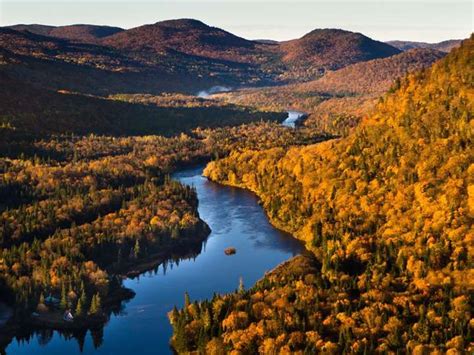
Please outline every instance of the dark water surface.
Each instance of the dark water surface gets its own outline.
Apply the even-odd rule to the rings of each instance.
[[[252,285],[268,271],[289,258],[303,251],[303,246],[289,235],[277,230],[270,225],[262,209],[254,195],[244,190],[226,187],[210,182],[201,176],[203,167],[180,171],[173,176],[183,183],[195,186],[198,192],[200,217],[210,226],[212,231],[199,254],[193,259],[183,260],[173,265],[169,263],[165,271],[161,265],[156,273],[147,273],[136,279],[125,280],[124,285],[134,290],[137,294],[125,307],[121,315],[112,315],[108,324],[104,327],[103,334],[94,335],[96,347],[90,331],[86,336],[83,350],[84,354],[164,354],[171,353],[168,343],[172,333],[166,314],[175,305],[181,307],[184,302],[184,291],[188,292],[192,300],[210,298],[214,292],[225,293],[237,289],[241,276],[247,288]],[[7,354],[75,354],[81,352],[76,338],[67,339],[55,331],[51,338],[37,335],[28,342],[13,340],[7,349]],[[231,246],[238,250],[234,256],[225,256],[224,249]]]

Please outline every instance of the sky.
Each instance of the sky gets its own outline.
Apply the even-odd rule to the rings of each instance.
[[[129,28],[169,19],[182,18],[195,18],[213,26],[219,27],[248,39],[264,39],[285,40],[297,38],[316,28],[340,28],[363,33],[377,40],[405,40],[433,42],[457,38],[468,38],[473,31],[473,0],[298,0],[294,1],[288,0],[273,1],[269,0],[152,0],[122,1],[102,0],[96,1],[84,0],[0,0],[0,26],[22,23],[27,24],[36,23],[54,25],[62,25],[82,23],[108,25]]]

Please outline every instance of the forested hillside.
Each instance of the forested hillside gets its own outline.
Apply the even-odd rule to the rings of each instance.
[[[196,127],[213,128],[265,120],[280,122],[287,116],[283,113],[273,112],[262,112],[254,109],[181,95],[117,95],[106,98],[90,96],[64,90],[54,91],[35,87],[3,75],[0,68],[0,78],[4,85],[0,86],[0,131],[12,136],[25,135],[43,137],[52,134],[76,134],[85,135],[90,133],[112,135],[142,135],[157,134],[170,136],[182,132],[189,132]]]
[[[436,61],[444,57],[444,53],[431,49],[415,49],[392,56],[388,58],[376,59],[351,65],[336,71],[331,72],[318,80],[302,84],[298,88],[298,92],[310,92],[314,91],[334,93],[345,93],[349,94],[362,93],[385,93],[390,87],[395,79],[404,77],[409,73],[429,67]]]
[[[150,93],[157,94],[164,91],[192,93],[216,85],[238,86],[245,85],[257,85],[261,82],[268,84],[272,81],[264,75],[259,67],[252,65],[219,60],[208,57],[201,57],[171,50],[166,50],[156,53],[143,50],[135,50],[124,48],[115,48],[101,43],[90,43],[36,34],[26,31],[17,31],[7,28],[0,28],[0,53],[2,57],[0,70],[13,78],[24,81],[32,85],[54,89],[64,89],[93,94],[130,93]]]
[[[370,60],[377,58],[385,58],[400,53],[400,50],[385,43],[373,40],[361,34],[339,29],[316,29],[306,34],[302,37],[298,39],[282,42],[280,47],[283,54],[283,61],[288,64],[291,72],[283,74],[290,77],[304,79],[313,79],[319,76],[328,70],[335,70],[357,62]]]
[[[158,136],[128,137],[58,135],[31,141],[19,139],[6,140],[3,134],[0,146],[0,285],[1,301],[10,305],[14,310],[13,318],[0,335],[0,349],[12,340],[8,331],[19,327],[22,336],[29,338],[31,327],[50,328],[62,330],[100,328],[123,299],[133,297],[133,292],[122,287],[122,275],[135,276],[172,260],[194,256],[199,253],[209,230],[198,214],[196,190],[170,179],[168,174],[178,167],[206,161],[214,157],[227,155],[231,150],[250,149],[265,149],[310,143],[323,139],[304,130],[293,130],[276,123],[267,122],[231,127],[195,130],[189,135],[183,134],[169,138]],[[64,310],[71,310],[75,320],[72,324],[61,318]],[[205,105],[200,100],[196,104]]]
[[[242,90],[218,94],[214,97],[233,103],[257,107],[261,109],[276,110],[294,109],[303,111],[309,114],[306,125],[316,127],[322,131],[343,134],[354,125],[375,106],[379,97],[389,89],[393,84],[398,85],[397,79],[403,77],[407,74],[430,66],[436,61],[443,57],[444,53],[429,49],[415,49],[385,58],[371,60],[350,65],[338,70],[328,72],[319,79],[307,82],[276,87]]]
[[[236,62],[249,63],[254,60],[257,65],[259,55],[264,59],[264,54],[270,55],[264,45],[259,47],[258,43],[239,37],[221,29],[209,26],[200,21],[191,19],[179,19],[158,22],[154,24],[140,26],[132,29],[115,34],[104,39],[103,43],[115,48],[127,49],[135,51],[142,51],[160,53],[172,50],[192,55]]]
[[[213,353],[235,350],[245,353],[277,353],[281,351],[381,353],[404,350],[410,353],[445,352],[460,353],[473,351],[472,295],[474,291],[473,230],[474,206],[474,120],[474,37],[429,69],[413,74],[402,80],[394,92],[385,96],[374,114],[346,138],[310,146],[260,151],[244,150],[209,164],[204,173],[212,180],[249,189],[258,194],[272,222],[305,242],[314,257],[296,258],[265,277],[253,288],[199,303],[187,303],[184,309],[171,311],[170,318],[174,328],[173,346],[179,352],[197,349]]]
[[[264,43],[244,39],[228,32],[192,19],[180,19],[159,22],[126,30],[113,27],[89,25],[54,26],[38,25],[18,25],[0,29],[0,53],[14,58],[0,69],[15,79],[19,79],[34,85],[58,90],[62,89],[94,94],[137,93],[158,94],[162,91],[192,93],[218,85],[237,87],[259,86],[304,81],[319,77],[328,69],[340,68],[350,64],[376,58],[382,58],[399,53],[398,49],[387,44],[375,41],[360,34],[339,30],[316,30],[299,39],[283,43]]]

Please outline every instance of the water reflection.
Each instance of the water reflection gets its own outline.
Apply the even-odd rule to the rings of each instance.
[[[210,227],[212,231],[206,242],[200,243],[192,249],[175,255],[169,260],[132,279],[124,280],[124,286],[134,290],[137,295],[127,303],[123,303],[111,313],[109,322],[103,327],[78,333],[56,332],[30,332],[22,337],[19,332],[6,350],[10,354],[76,354],[81,352],[99,354],[127,354],[137,352],[141,354],[162,354],[171,353],[168,344],[172,331],[167,318],[167,313],[175,305],[182,306],[184,291],[188,292],[193,300],[199,300],[211,297],[215,293],[224,293],[236,290],[241,276],[245,285],[253,285],[267,271],[303,250],[302,245],[290,236],[272,227],[269,223],[256,197],[252,194],[244,190],[220,186],[201,177],[202,167],[180,171],[173,177],[184,183],[195,186],[198,195],[200,216]],[[224,249],[231,246],[237,249],[236,255],[228,256],[224,255]]]

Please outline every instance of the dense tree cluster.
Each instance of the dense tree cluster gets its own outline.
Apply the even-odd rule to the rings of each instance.
[[[159,253],[163,257],[187,239],[203,240],[206,231],[197,214],[197,198],[194,190],[169,179],[166,174],[176,164],[203,154],[203,144],[185,136],[171,139],[159,137],[142,137],[118,139],[92,136],[70,140],[61,138],[35,143],[65,160],[44,159],[36,157],[15,159],[5,158],[1,160],[0,190],[3,197],[0,218],[0,259],[2,295],[16,304],[19,316],[29,313],[36,308],[43,312],[48,311],[44,301],[45,294],[61,299],[60,309],[76,309],[78,316],[96,315],[101,307],[100,299],[119,287],[120,283],[113,275],[153,253]],[[114,146],[116,154],[107,155]]]
[[[443,53],[429,49],[419,49],[380,59],[375,59],[350,65],[338,70],[328,72],[321,78],[304,83],[300,83],[276,87],[249,89],[219,94],[215,97],[237,104],[256,107],[270,111],[283,110],[291,108],[306,112],[310,115],[304,124],[317,128],[321,131],[336,134],[347,134],[350,128],[355,127],[361,118],[372,110],[376,104],[378,98],[392,86],[397,87],[397,78],[402,77],[409,73],[428,67],[437,60],[443,57]]]
[[[173,312],[170,317],[176,332],[172,342],[178,351],[200,349],[235,350],[239,353],[291,351],[366,352],[384,352],[402,350],[418,353],[429,351],[473,352],[472,296],[474,291],[473,204],[474,143],[473,126],[474,40],[470,39],[430,69],[409,76],[400,82],[399,87],[383,99],[375,113],[346,138],[311,146],[286,149],[275,148],[262,151],[244,150],[209,164],[204,173],[212,180],[253,190],[258,194],[273,223],[304,241],[316,260],[293,260],[265,278],[249,291],[220,297]]]
[[[101,304],[113,292],[120,288],[120,281],[114,276],[152,258],[163,260],[179,250],[183,253],[206,236],[206,228],[198,216],[196,191],[170,179],[169,175],[176,167],[224,156],[234,150],[272,148],[312,143],[325,137],[312,136],[311,130],[293,130],[274,123],[264,122],[240,126],[215,129],[197,129],[190,135],[183,134],[170,138],[160,136],[126,137],[95,136],[55,136],[35,141],[7,141],[9,149],[0,160],[0,285],[3,298],[17,305],[18,316],[28,315],[37,308],[42,313],[49,311],[44,298],[51,296],[61,299],[61,309],[72,309],[82,318],[97,314]]]

